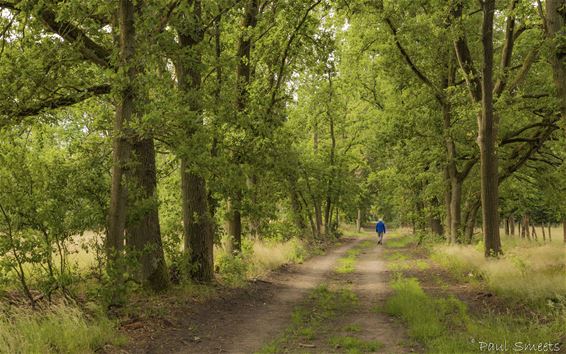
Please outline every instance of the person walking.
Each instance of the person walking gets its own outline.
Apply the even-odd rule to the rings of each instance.
[[[378,235],[378,244],[382,244],[383,238],[383,236],[386,232],[386,226],[381,217],[378,222],[376,224],[376,231]]]

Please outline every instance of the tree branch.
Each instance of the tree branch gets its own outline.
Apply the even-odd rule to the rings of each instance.
[[[512,56],[515,36],[515,16],[513,12],[519,0],[511,0],[509,7],[510,15],[507,17],[506,24],[505,40],[502,51],[500,68],[501,72],[500,78],[497,81],[494,88],[494,95],[498,97],[503,91],[507,82],[508,74]]]
[[[110,93],[112,89],[110,85],[103,84],[101,85],[93,86],[82,90],[77,94],[70,95],[49,99],[45,99],[35,104],[13,110],[0,110],[0,116],[17,117],[24,117],[37,115],[45,110],[54,109],[71,106],[86,100],[92,97]]]
[[[410,68],[421,81],[432,89],[437,100],[442,104],[444,103],[445,99],[444,95],[440,89],[418,68],[411,58],[408,53],[402,45],[397,35],[397,30],[394,26],[390,18],[386,17],[385,20],[395,41],[396,46],[403,58]]]

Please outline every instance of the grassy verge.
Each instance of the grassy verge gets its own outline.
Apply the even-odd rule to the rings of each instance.
[[[431,353],[475,353],[483,351],[516,352],[543,351],[557,351],[564,340],[564,329],[566,325],[566,295],[564,277],[564,252],[562,247],[514,241],[504,244],[506,255],[498,259],[486,259],[481,252],[481,245],[471,246],[448,246],[441,244],[428,244],[424,247],[415,247],[418,238],[410,236],[402,236],[387,244],[386,256],[389,268],[395,275],[391,284],[394,291],[383,310],[406,321],[410,337],[419,342]],[[428,293],[423,290],[422,283],[426,283]],[[488,296],[489,301],[477,296]]]
[[[102,315],[87,317],[84,312],[74,307],[66,306],[59,306],[43,312],[35,312],[19,309],[15,312],[0,314],[0,353],[12,354],[27,353],[94,353],[102,349],[105,344],[119,345],[125,343],[125,337],[115,334],[115,324]]]
[[[433,248],[432,258],[463,281],[475,281],[485,284],[492,292],[511,301],[528,304],[544,310],[548,309],[549,302],[566,307],[566,255],[563,245],[557,244],[550,244],[542,245],[535,242],[524,242],[513,239],[504,244],[505,255],[497,259],[486,259],[481,250],[481,244],[476,246],[457,246],[438,245]]]
[[[416,279],[399,277],[391,283],[395,293],[388,301],[385,307],[385,311],[401,318],[407,323],[409,336],[424,344],[429,353],[475,353],[496,345],[506,351],[521,351],[529,346],[546,347],[548,352],[559,347],[558,341],[564,324],[559,321],[548,323],[542,323],[536,319],[492,314],[488,316],[476,317],[469,314],[466,304],[452,296],[432,298],[425,293]]]
[[[315,249],[307,251],[307,248],[303,241],[296,239],[292,239],[284,242],[255,240],[245,240],[241,254],[235,256],[227,254],[224,248],[220,247],[215,247],[215,266],[218,272],[219,280],[225,284],[231,286],[245,286],[246,280],[260,276],[282,265],[290,263],[300,263],[308,256],[319,251]]]

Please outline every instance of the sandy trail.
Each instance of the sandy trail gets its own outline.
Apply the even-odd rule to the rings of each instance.
[[[160,333],[156,333],[154,337],[140,343],[134,343],[128,352],[134,353],[252,353],[259,350],[285,330],[291,321],[290,316],[295,305],[301,301],[309,291],[324,281],[334,267],[338,259],[349,249],[361,241],[358,239],[346,239],[345,244],[323,255],[313,257],[299,265],[292,265],[273,272],[263,281],[259,281],[232,296],[213,300],[183,314],[179,314],[174,327]]]
[[[254,353],[284,333],[291,322],[291,314],[296,306],[304,301],[309,291],[322,283],[330,283],[352,289],[358,296],[360,303],[354,310],[336,319],[337,323],[329,324],[329,332],[319,338],[316,348],[310,349],[312,353],[335,352],[334,348],[328,346],[328,337],[335,334],[346,324],[357,324],[361,330],[355,337],[366,340],[377,340],[385,345],[378,352],[385,353],[406,353],[412,350],[401,343],[406,336],[403,328],[391,318],[375,311],[375,307],[383,304],[390,291],[387,285],[387,274],[381,246],[374,244],[367,248],[358,256],[355,273],[337,275],[334,271],[338,260],[345,252],[367,238],[345,239],[345,244],[321,256],[316,256],[299,265],[292,265],[272,272],[268,277],[230,295],[187,308],[177,315],[173,325],[130,347],[128,353]],[[293,351],[290,347],[285,351]]]
[[[383,254],[383,246],[377,245],[376,239],[371,241],[375,244],[369,249],[364,251],[360,254],[356,263],[355,272],[348,276],[348,281],[351,285],[351,289],[357,294],[361,305],[355,310],[351,312],[342,320],[346,323],[357,324],[361,331],[356,333],[356,337],[365,340],[376,340],[384,345],[378,352],[389,353],[406,353],[416,350],[406,345],[406,331],[400,324],[391,317],[375,310],[384,306],[387,297],[392,293],[388,283],[387,269]]]

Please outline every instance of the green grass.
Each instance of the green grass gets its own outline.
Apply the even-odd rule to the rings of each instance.
[[[526,342],[533,343],[558,342],[566,324],[563,317],[559,316],[548,318],[545,323],[540,323],[536,318],[532,318],[486,313],[485,317],[478,318],[469,314],[466,304],[453,297],[432,298],[423,291],[416,279],[412,278],[398,278],[391,283],[395,293],[388,300],[385,307],[387,313],[400,317],[406,322],[409,336],[425,345],[428,353],[474,353],[480,351],[480,342],[491,343],[504,343]]]
[[[125,343],[125,338],[117,334],[114,323],[101,315],[89,318],[79,309],[67,306],[60,306],[44,312],[33,312],[20,309],[9,315],[0,315],[0,354],[35,353],[93,353],[100,349],[106,344],[120,345]]]
[[[417,241],[417,239],[411,235],[403,235],[395,233],[390,233],[392,234],[385,234],[384,239],[384,245],[388,248],[404,248],[409,246]]]
[[[341,314],[351,310],[358,304],[358,298],[350,289],[343,289],[331,290],[325,285],[321,285],[311,291],[309,295],[306,303],[296,307],[293,311],[291,317],[291,324],[280,337],[263,347],[258,353],[278,353],[284,346],[288,348],[293,342],[304,340],[312,340],[316,338],[322,327],[332,319]]]
[[[374,352],[383,346],[383,344],[375,340],[368,341],[357,338],[350,336],[336,336],[329,339],[329,344],[338,349],[345,349],[346,353],[351,354]]]
[[[347,251],[346,250],[346,255],[338,260],[338,265],[335,269],[336,273],[343,274],[353,273],[355,270],[355,265],[357,257],[364,251],[374,246],[375,242],[368,240],[364,240],[359,243]]]

